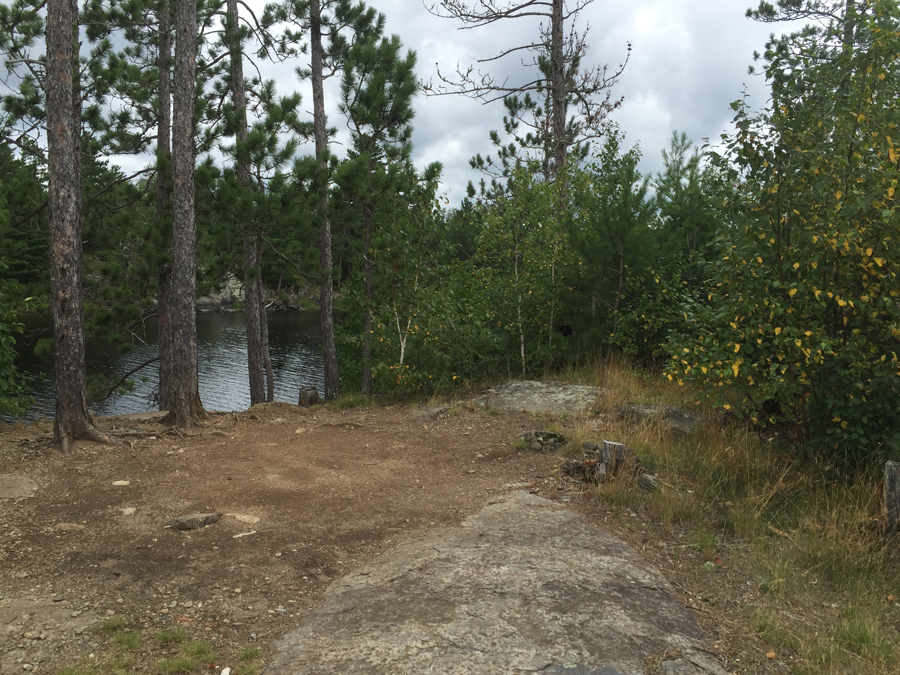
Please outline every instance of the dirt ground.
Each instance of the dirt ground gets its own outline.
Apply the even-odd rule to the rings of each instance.
[[[454,525],[480,509],[493,494],[524,483],[537,490],[561,461],[558,456],[527,453],[512,446],[517,436],[541,422],[529,416],[458,405],[438,416],[409,407],[304,410],[288,404],[269,404],[244,413],[213,415],[206,426],[177,434],[153,421],[117,418],[100,420],[101,427],[140,430],[146,437],[126,437],[124,446],[108,446],[79,442],[69,455],[32,441],[50,436],[50,421],[0,428],[0,475],[27,475],[40,486],[32,498],[0,501],[0,673],[58,672],[68,666],[72,672],[166,672],[159,660],[183,654],[185,642],[205,641],[212,650],[194,649],[206,666],[252,672],[264,665],[271,640],[296,626],[330,583],[415,532],[429,527]],[[193,532],[166,528],[174,517],[196,512],[225,514],[218,522]],[[567,501],[579,492],[553,491],[553,497]]]
[[[566,434],[585,421],[567,417],[552,419],[461,403],[428,409],[409,406],[304,409],[276,402],[244,412],[212,415],[206,425],[180,434],[151,419],[108,418],[99,422],[104,429],[139,431],[116,447],[79,442],[69,455],[39,442],[50,437],[51,421],[0,427],[0,475],[29,476],[38,485],[34,496],[20,500],[0,499],[0,675],[25,672],[76,675],[136,672],[160,673],[195,672],[252,675],[264,668],[274,639],[296,627],[321,598],[328,585],[413,534],[429,528],[456,525],[512,486],[525,487],[572,507],[594,525],[626,538],[644,562],[662,571],[710,635],[709,648],[729,671],[744,673],[783,673],[799,665],[791,652],[774,652],[746,626],[757,602],[759,584],[741,561],[741,550],[721,547],[702,556],[694,550],[690,532],[674,531],[629,510],[605,507],[593,497],[594,490],[563,475],[563,454],[534,454],[514,442],[522,432],[551,427]],[[174,517],[197,512],[223,514],[219,521],[196,531],[179,531],[167,527]],[[618,431],[608,415],[596,419],[598,438]],[[703,572],[715,559],[716,574]]]

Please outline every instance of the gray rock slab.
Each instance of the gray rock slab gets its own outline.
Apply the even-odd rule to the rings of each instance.
[[[597,675],[640,675],[646,656],[678,651],[697,675],[726,675],[712,658],[697,649],[706,639],[692,612],[673,598],[668,583],[658,572],[635,562],[636,553],[620,540],[597,529],[572,512],[548,500],[517,490],[489,505],[456,528],[433,530],[399,545],[360,570],[332,584],[320,606],[304,619],[300,627],[279,639],[265,675],[389,675],[504,675],[534,672]]]
[[[20,475],[0,475],[0,499],[20,499],[32,497],[39,487],[37,483],[29,477]]]
[[[619,411],[623,418],[634,423],[649,423],[658,422],[673,432],[687,434],[693,433],[697,420],[696,414],[668,405],[657,406],[628,404],[620,407]]]
[[[547,412],[557,414],[578,414],[589,410],[599,396],[609,394],[608,390],[592,386],[568,384],[559,382],[516,381],[485,390],[475,401],[481,405],[509,411],[523,411],[535,413]]]

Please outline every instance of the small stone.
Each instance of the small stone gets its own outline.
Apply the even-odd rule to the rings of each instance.
[[[242,589],[238,588],[235,588],[234,591],[234,593],[239,594],[242,592]]]
[[[30,498],[38,489],[38,484],[33,480],[27,476],[15,475],[0,475],[0,499],[19,499]]]
[[[24,579],[29,577],[30,573],[26,572],[22,572],[15,575],[16,580],[17,579]]]
[[[168,608],[164,608],[160,610],[160,613],[165,615],[169,613],[169,609]]]
[[[170,522],[170,527],[177,530],[193,530],[202,528],[217,522],[220,518],[222,514],[214,513],[194,513],[178,517],[174,519]]]
[[[273,555],[275,555],[275,557],[281,557],[282,555],[282,553],[281,552],[277,552]]]
[[[115,615],[115,611],[110,609],[109,609],[105,611],[106,616],[111,616]]]
[[[473,469],[471,469],[466,472],[469,474],[474,474],[477,472]]]
[[[638,486],[643,490],[649,492],[654,492],[658,490],[658,485],[659,481],[657,476],[653,474],[642,474],[638,480]]]
[[[124,507],[126,508],[121,508],[120,510],[123,516],[129,516],[134,515],[136,511],[136,507]]]
[[[113,487],[114,486],[126,486],[130,485],[130,481],[126,480],[118,480],[112,482]]]

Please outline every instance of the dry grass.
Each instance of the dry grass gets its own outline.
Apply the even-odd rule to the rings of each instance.
[[[704,424],[691,436],[673,436],[658,423],[635,427],[614,421],[600,428],[586,420],[578,424],[570,445],[573,451],[584,441],[604,438],[624,443],[635,450],[643,470],[659,475],[662,489],[649,495],[636,487],[633,478],[619,478],[595,489],[601,507],[614,514],[638,514],[641,525],[626,517],[625,531],[639,531],[642,543],[651,538],[681,541],[666,553],[672,575],[695,594],[719,598],[737,629],[749,635],[747,645],[735,638],[743,658],[733,658],[728,667],[735,672],[779,672],[779,668],[801,673],[853,673],[877,675],[899,672],[900,611],[893,599],[900,594],[900,558],[896,541],[888,541],[881,535],[881,508],[877,474],[861,475],[834,482],[812,460],[800,461],[793,449],[763,440],[745,429],[721,425],[716,414],[692,403],[691,391],[617,362],[597,365],[582,374],[563,373],[567,379],[597,384],[616,392],[599,400],[597,410],[608,417],[621,403],[670,404],[698,411]]]

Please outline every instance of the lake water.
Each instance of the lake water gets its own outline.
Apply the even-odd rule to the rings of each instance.
[[[244,410],[250,405],[246,343],[246,332],[243,313],[198,313],[197,318],[199,385],[201,399],[206,410]],[[313,311],[268,312],[270,352],[275,382],[275,400],[296,403],[300,386],[317,386],[321,395],[324,385],[323,367],[320,351],[319,314]],[[155,320],[150,320],[131,351],[121,355],[116,347],[94,341],[87,343],[86,364],[88,374],[104,373],[111,383],[136,366],[158,355],[157,330]],[[21,347],[20,367],[30,372],[46,372],[46,379],[36,384],[33,394],[35,402],[23,419],[54,416],[55,392],[52,360],[43,361],[33,357],[33,345],[40,337],[51,337],[52,331],[31,326],[27,336],[19,340]],[[139,412],[156,409],[149,400],[158,383],[158,363],[154,362],[131,377],[135,385],[133,391],[90,405],[91,413],[101,416]]]

